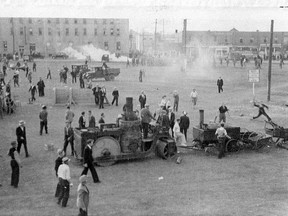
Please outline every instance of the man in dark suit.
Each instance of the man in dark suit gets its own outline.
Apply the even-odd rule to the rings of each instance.
[[[79,128],[81,129],[85,128],[86,121],[85,118],[85,112],[82,112],[78,122],[79,124]]]
[[[104,113],[101,113],[101,116],[98,122],[100,124],[104,124],[105,122],[104,117],[105,119],[105,117]]]
[[[67,119],[66,121],[66,125],[64,129],[64,145],[63,150],[65,157],[66,155],[66,150],[69,143],[70,143],[71,149],[71,154],[73,157],[74,153],[74,132],[72,127],[71,126],[70,122]]]
[[[145,106],[146,102],[146,96],[144,92],[145,91],[142,91],[140,96],[139,97],[140,107],[142,110]]]
[[[19,121],[19,125],[16,129],[17,143],[18,143],[17,150],[20,155],[21,146],[23,143],[25,151],[26,155],[26,157],[29,157],[28,151],[27,147],[26,134],[25,122],[22,120]]]
[[[184,134],[185,135],[186,143],[187,141],[187,129],[189,128],[190,122],[189,117],[188,117],[186,112],[184,111],[183,110],[183,114],[180,118],[180,122],[179,124],[180,128],[180,132]]]
[[[173,128],[175,123],[175,115],[173,111],[173,108],[171,107],[169,107],[169,115],[168,113],[170,127],[171,129],[172,137],[174,138]]]
[[[95,98],[95,104],[98,105],[99,103],[99,97],[100,89],[97,83],[96,87],[92,88],[93,94]]]
[[[224,86],[223,80],[220,76],[218,80],[217,79],[218,92],[219,94],[222,90],[223,93],[223,84]]]
[[[83,161],[84,170],[82,171],[81,176],[83,175],[87,175],[88,171],[89,168],[90,170],[90,171],[92,175],[94,183],[100,183],[100,181],[98,175],[96,171],[93,163],[92,150],[92,146],[94,145],[94,141],[93,139],[89,139],[87,142],[87,144],[84,150]]]
[[[92,114],[91,110],[89,110],[88,113],[88,123],[89,123],[88,127],[91,128],[95,128],[96,126],[96,122],[95,118]]]

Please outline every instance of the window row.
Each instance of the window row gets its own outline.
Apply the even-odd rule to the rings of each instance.
[[[116,30],[116,34],[114,32],[114,28],[111,28],[109,33],[105,27],[103,30],[103,35],[105,36],[110,34],[112,36],[115,34],[116,36],[120,36],[120,30],[118,27]],[[80,33],[78,29],[79,28],[75,28],[74,31],[74,35],[79,37]],[[20,35],[24,35],[25,28],[24,27],[20,27]],[[65,35],[68,36],[70,35],[70,30],[71,29],[67,28],[65,30]],[[83,28],[83,32],[82,32],[84,36],[87,36],[88,33],[86,28]],[[43,32],[42,28],[39,28],[38,30],[38,34],[40,37],[43,33]],[[52,35],[52,29],[48,27],[47,32],[48,35]],[[95,37],[98,33],[97,28],[94,28],[94,32],[93,33]],[[56,32],[57,35],[60,36],[61,36],[61,32],[60,29],[57,29]],[[31,28],[28,29],[30,35],[33,35],[33,29]],[[13,28],[11,28],[11,35],[13,35]],[[72,33],[71,34],[72,36]]]
[[[118,19],[115,20],[103,19],[102,22],[103,25],[110,23],[112,26],[115,23],[119,24],[120,22],[120,20]],[[87,19],[83,18],[81,23],[81,20],[82,19],[75,19],[71,22],[75,24],[81,24],[79,23],[83,24],[87,24]],[[56,25],[57,24],[60,24],[60,18],[56,18],[56,19],[53,19],[53,21],[55,20]],[[99,19],[94,19],[94,24],[97,24],[101,22],[101,20]],[[71,19],[67,19],[67,17],[64,21],[65,24],[69,24],[69,21],[71,21]],[[19,18],[19,23],[23,24],[24,23],[24,19],[23,18]],[[28,23],[30,24],[34,23],[33,22],[32,18],[28,18]],[[52,23],[52,19],[47,19],[47,23],[50,24]],[[38,23],[43,22],[42,18],[37,20]],[[13,18],[10,18],[10,23],[12,23],[13,22]],[[35,23],[35,20],[34,21]]]

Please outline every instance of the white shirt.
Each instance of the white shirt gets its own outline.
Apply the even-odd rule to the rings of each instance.
[[[196,98],[198,95],[197,91],[194,92],[193,90],[190,95],[191,98]]]
[[[221,137],[227,136],[227,130],[226,132],[225,128],[221,127],[217,129],[215,135],[217,135],[217,139],[219,137]]]
[[[68,181],[71,179],[70,174],[70,169],[68,165],[66,164],[61,164],[58,169],[58,172],[57,173],[59,178],[61,178],[65,180],[69,180]]]
[[[175,133],[179,133],[180,131],[180,127],[178,123],[179,122],[175,122],[173,129],[174,134]]]

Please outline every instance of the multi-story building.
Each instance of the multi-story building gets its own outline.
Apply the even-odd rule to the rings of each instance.
[[[33,52],[39,52],[47,56],[59,52],[65,48],[69,47],[76,48],[83,45],[92,44],[96,47],[114,53],[124,55],[128,55],[129,51],[129,19],[103,19],[69,18],[0,18],[0,44],[0,54],[11,54],[17,52],[21,55],[25,54],[29,54]]]

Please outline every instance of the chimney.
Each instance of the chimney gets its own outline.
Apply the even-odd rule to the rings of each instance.
[[[204,123],[204,110],[199,110],[200,118],[199,127],[201,130]]]

